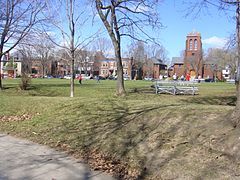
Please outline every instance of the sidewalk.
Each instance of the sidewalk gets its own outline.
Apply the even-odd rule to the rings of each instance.
[[[44,146],[24,140],[12,137],[4,134],[0,134],[0,180],[86,180],[90,179],[93,180],[113,180],[112,177],[101,172],[91,171],[86,164],[80,163],[75,159],[62,152],[59,152]]]

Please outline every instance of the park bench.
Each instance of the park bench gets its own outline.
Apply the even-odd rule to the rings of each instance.
[[[155,85],[155,90],[156,94],[164,94],[181,95],[193,95],[198,94],[198,89],[197,84],[196,82],[182,81],[156,81],[154,87]]]

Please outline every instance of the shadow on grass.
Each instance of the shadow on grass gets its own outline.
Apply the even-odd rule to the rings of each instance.
[[[236,100],[237,100],[236,96],[208,96],[204,97],[193,97],[186,99],[182,100],[183,102],[192,103],[208,105],[218,105],[231,106],[235,106],[236,104]]]
[[[75,112],[80,109],[84,109],[81,114],[70,120],[67,118],[61,121],[59,132],[63,137],[60,143],[65,143],[69,145],[73,151],[83,150],[86,154],[84,155],[87,161],[95,158],[94,155],[90,153],[92,149],[96,149],[100,152],[107,152],[114,163],[116,159],[122,162],[127,162],[127,165],[115,171],[115,172],[120,179],[126,175],[131,178],[143,179],[153,172],[154,168],[162,173],[161,170],[169,166],[169,164],[191,151],[193,146],[196,148],[206,149],[204,152],[208,151],[208,147],[205,147],[204,142],[197,140],[204,132],[208,126],[214,127],[214,125],[209,125],[209,122],[213,123],[211,119],[210,121],[194,118],[195,116],[200,117],[202,112],[194,109],[192,111],[181,113],[181,104],[173,104],[163,105],[159,104],[147,105],[142,104],[131,106],[123,102],[111,101],[109,107],[99,105],[95,110],[90,107],[83,107],[83,105],[76,105],[67,107],[70,113]],[[185,101],[193,103],[210,104],[228,104],[232,105],[235,101],[234,97],[230,96],[228,97],[221,97],[203,98],[195,97]],[[133,167],[137,169],[137,173],[133,175],[126,172]],[[97,166],[102,167],[107,164],[106,161],[99,161],[99,159],[95,159],[96,162],[103,162],[103,164],[97,164]],[[196,124],[202,128],[198,129],[193,124],[198,123],[198,120],[201,120],[201,125]],[[156,179],[162,178],[160,174],[157,174]],[[212,164],[216,166],[216,163],[213,158]],[[158,156],[163,153],[163,158]],[[114,167],[118,165],[113,164]]]
[[[68,97],[70,92],[70,84],[54,84],[48,83],[50,84],[38,84],[33,85],[28,89],[29,91],[29,95],[34,96],[38,96],[55,97],[61,96],[65,97]],[[86,84],[78,85],[80,84],[75,84],[75,91],[78,88],[90,88],[94,89],[95,84]]]
[[[78,149],[80,146],[85,152],[89,152],[92,149],[96,148],[103,151],[108,152],[113,156],[122,162],[126,162],[131,155],[135,161],[138,171],[139,172],[133,176],[143,179],[147,174],[146,159],[146,154],[140,150],[139,146],[147,146],[143,148],[150,152],[155,151],[150,147],[151,143],[148,142],[152,135],[157,135],[157,144],[155,148],[161,148],[164,144],[169,142],[173,133],[176,131],[182,122],[178,122],[163,131],[158,131],[162,125],[167,123],[168,118],[171,117],[171,110],[164,113],[159,117],[155,117],[151,120],[151,112],[164,111],[169,108],[178,108],[180,104],[158,105],[154,105],[146,107],[141,106],[137,108],[129,107],[124,104],[115,103],[111,105],[113,109],[105,109],[100,107],[97,112],[95,111],[91,114],[85,116],[84,120],[74,120],[76,122],[62,121],[62,126],[63,128],[61,134],[65,134],[73,138],[67,140],[65,143],[69,144],[74,148]],[[183,151],[178,151],[172,155],[169,155],[168,159],[172,159]],[[120,174],[125,171],[124,169],[116,173],[119,178],[123,178],[124,174]],[[86,157],[87,160],[93,157],[89,153],[89,157]],[[127,175],[131,177],[131,174]]]
[[[129,90],[129,94],[139,93],[150,94],[155,94],[155,89],[151,87],[139,87],[137,88],[132,88]]]

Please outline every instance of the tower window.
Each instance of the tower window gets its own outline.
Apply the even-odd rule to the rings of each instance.
[[[192,50],[193,48],[193,43],[192,39],[190,39],[189,44],[189,50]]]
[[[198,43],[196,38],[194,41],[194,50],[197,50]]]

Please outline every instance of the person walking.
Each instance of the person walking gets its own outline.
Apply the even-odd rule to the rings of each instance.
[[[82,84],[82,78],[81,73],[78,78],[79,82],[79,84]]]
[[[190,75],[191,74],[187,73],[186,78],[187,81],[190,81]]]
[[[161,73],[159,76],[159,80],[163,80],[163,75]]]
[[[173,80],[176,81],[177,81],[177,76],[176,72],[173,76]]]
[[[97,79],[97,83],[100,83],[100,78],[98,74],[96,78]]]

